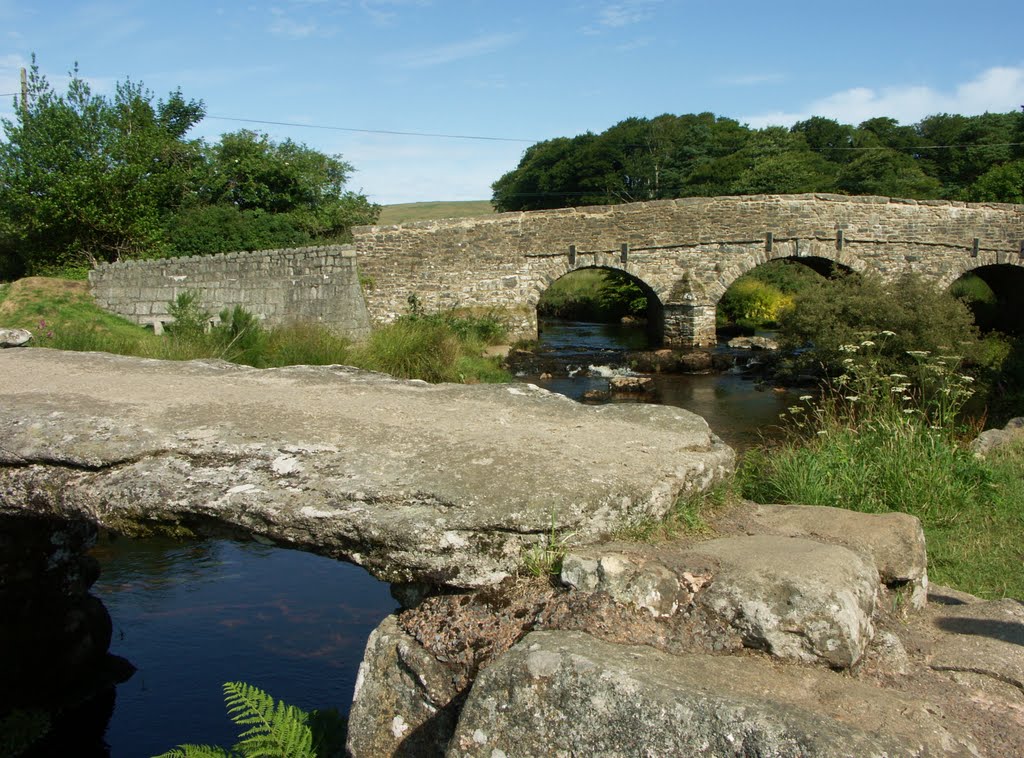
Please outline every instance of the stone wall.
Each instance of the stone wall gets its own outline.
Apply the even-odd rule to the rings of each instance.
[[[263,318],[267,325],[278,325],[294,321],[311,321],[325,324],[354,339],[364,338],[369,332],[369,319],[360,288],[354,248],[350,246],[328,246],[234,253],[101,265],[90,273],[91,290],[100,306],[142,324],[153,324],[156,329],[173,320],[168,314],[168,305],[183,291],[197,291],[200,295],[202,307],[215,316],[223,309],[240,305]]]
[[[945,286],[970,269],[993,264],[1023,265],[1024,207],[1004,204],[971,204],[949,201],[923,201],[820,195],[689,198],[620,205],[497,214],[491,217],[416,222],[398,226],[359,227],[354,232],[361,273],[375,285],[366,298],[372,319],[387,322],[406,310],[411,294],[428,310],[458,306],[519,308],[518,331],[536,334],[535,305],[549,283],[572,270],[594,266],[622,269],[649,285],[665,307],[665,342],[680,344],[704,344],[714,339],[714,311],[719,298],[737,277],[770,259],[788,257],[823,257],[857,271],[873,270],[888,278],[913,270]]]

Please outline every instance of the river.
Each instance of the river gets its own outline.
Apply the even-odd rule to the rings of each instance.
[[[111,652],[129,660],[138,668],[134,676],[117,687],[113,712],[102,738],[93,748],[79,743],[74,755],[131,758],[155,755],[184,742],[232,745],[238,733],[224,711],[221,684],[236,680],[248,682],[304,709],[335,706],[344,712],[350,703],[357,669],[368,634],[396,605],[387,586],[354,565],[264,545],[213,540],[185,543],[162,539],[135,540],[105,535],[95,550],[103,571],[93,590],[108,608],[115,628]],[[752,381],[735,372],[703,375],[657,377],[654,401],[689,409],[707,418],[713,430],[737,448],[747,447],[777,421],[778,414],[793,400],[786,393],[756,390]],[[642,328],[550,321],[543,325],[541,348],[566,366],[565,371],[519,378],[578,399],[587,390],[607,387],[607,375],[622,371],[623,350],[647,347]]]

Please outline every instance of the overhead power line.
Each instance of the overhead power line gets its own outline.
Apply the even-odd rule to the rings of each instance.
[[[208,115],[206,118],[238,122],[337,131],[404,136],[491,141],[533,143],[541,141],[521,138],[438,133],[358,128],[308,124],[293,122],[286,122]]]
[[[511,142],[534,144],[547,140],[507,137],[474,135],[360,128],[277,121],[213,115],[207,115],[206,118],[246,123],[359,133],[434,138]],[[782,148],[783,150],[840,151],[917,150],[925,150],[969,148],[1013,147],[1024,146],[1024,142],[1008,142],[1004,143],[988,143],[937,145],[893,146],[800,147]],[[648,148],[647,144],[626,144],[621,147]]]

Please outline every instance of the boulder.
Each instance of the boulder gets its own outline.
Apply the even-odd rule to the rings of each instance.
[[[590,755],[650,755],[879,756],[976,755],[972,745],[924,701],[842,678],[822,669],[782,668],[764,659],[698,655],[669,655],[646,647],[610,644],[580,632],[533,632],[479,675],[467,698],[446,756]]]
[[[871,514],[823,506],[785,505],[762,505],[750,502],[731,510],[713,522],[719,530],[734,533],[800,537],[843,546],[870,560],[877,570],[882,581],[890,587],[909,587],[909,601],[913,608],[922,608],[927,600],[928,583],[927,570],[927,554],[923,530],[919,518],[903,513]]]
[[[933,624],[945,633],[931,649],[929,664],[934,670],[978,674],[1010,685],[1024,693],[1024,604],[1017,600],[1006,599],[997,601],[984,601],[962,605],[946,606],[933,619]]]
[[[775,656],[809,662],[822,662],[836,669],[850,668],[861,659],[874,634],[873,620],[880,581],[874,566],[850,549],[805,539],[768,536],[752,536],[717,539],[702,543],[687,551],[683,560],[710,566],[713,579],[696,597],[696,603],[721,617],[741,633],[747,646],[764,650]]]
[[[1011,419],[1002,429],[990,429],[983,432],[969,444],[969,448],[976,456],[983,457],[987,455],[993,450],[1012,443],[1017,440],[1024,438],[1024,416]]]
[[[626,375],[622,376],[612,376],[609,380],[609,390],[614,394],[645,394],[653,392],[655,388],[654,381],[651,377]]]
[[[66,518],[83,517],[118,531],[143,532],[156,525],[232,531],[356,562],[386,581],[467,587],[494,585],[520,568],[527,550],[554,537],[562,543],[589,544],[639,518],[663,516],[681,494],[706,489],[733,469],[734,455],[699,416],[677,408],[644,404],[585,406],[531,385],[429,385],[345,367],[297,367],[261,370],[216,361],[168,362],[102,354],[36,350],[4,351],[0,360],[0,512],[47,512]]]
[[[617,602],[645,609],[655,617],[668,617],[692,603],[693,597],[711,577],[682,571],[678,574],[659,562],[656,558],[644,556],[641,551],[619,552],[598,547],[580,552],[571,552],[564,557],[560,577],[563,584],[583,592],[604,592]]]
[[[400,755],[443,755],[454,729],[457,715],[455,700],[460,691],[451,668],[438,661],[399,627],[396,616],[390,615],[370,635],[358,673],[348,722],[347,749],[354,758]]]
[[[0,328],[0,349],[23,346],[29,342],[33,337],[32,333],[27,330],[22,329]]]
[[[773,351],[778,350],[779,346],[776,340],[763,336],[757,335],[755,336],[740,336],[729,340],[727,344],[730,348],[737,349],[760,350],[769,350]]]

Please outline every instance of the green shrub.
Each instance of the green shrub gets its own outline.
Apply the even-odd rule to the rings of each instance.
[[[626,316],[643,316],[647,313],[648,302],[646,294],[630,275],[615,269],[595,269],[576,270],[553,282],[543,294],[537,308],[539,316],[545,317],[604,322],[615,322]]]
[[[720,316],[724,316],[727,322],[736,323],[746,323],[758,327],[774,325],[786,311],[794,307],[794,297],[785,294],[772,285],[750,277],[741,277],[732,284],[720,300],[718,307]]]
[[[209,321],[209,314],[200,306],[200,295],[197,291],[187,290],[179,293],[173,301],[168,305],[168,313],[175,320],[167,328],[168,333],[177,338],[184,339],[199,339],[206,332]]]
[[[822,287],[806,291],[800,296],[799,306],[783,313],[779,323],[782,348],[792,351],[802,351],[797,361],[799,371],[822,371],[833,376],[842,373],[845,355],[841,346],[859,343],[867,337],[885,331],[895,333],[881,347],[876,358],[887,372],[905,370],[912,362],[908,357],[908,351],[917,350],[956,354],[968,359],[978,343],[978,332],[969,309],[960,301],[946,293],[937,293],[932,285],[915,275],[906,275],[891,283],[886,283],[875,277],[846,275],[826,281]]]
[[[220,314],[220,324],[210,332],[210,340],[216,347],[219,357],[232,362],[261,367],[265,365],[265,351],[266,335],[257,316],[239,305],[235,305],[232,309],[223,309]]]

